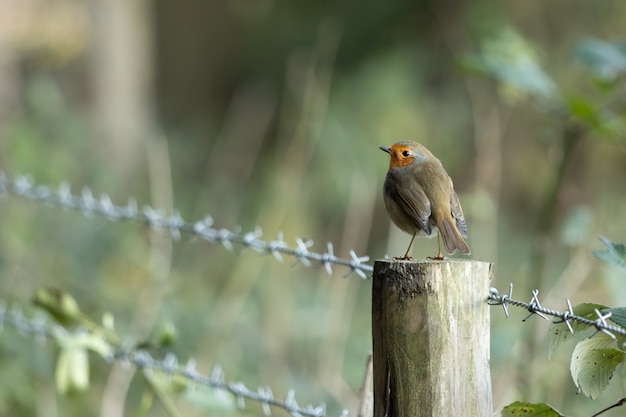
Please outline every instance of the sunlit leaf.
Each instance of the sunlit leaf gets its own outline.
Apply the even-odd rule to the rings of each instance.
[[[103,357],[110,356],[113,352],[113,347],[109,344],[99,335],[86,332],[80,333],[56,332],[55,339],[60,348],[55,377],[58,392],[62,394],[72,393],[85,391],[89,385],[89,372],[88,351],[93,351]]]
[[[573,352],[570,367],[571,374],[575,384],[581,391],[585,395],[594,399],[605,389],[613,375],[615,368],[624,360],[624,352],[618,349],[605,347],[614,340],[602,332],[597,335],[579,342]]]
[[[555,409],[544,403],[540,403],[536,404],[517,401],[504,407],[501,414],[502,417],[565,417]]]
[[[89,385],[89,366],[87,350],[75,347],[71,347],[66,349],[62,349],[59,353],[55,376],[56,386],[59,393],[64,394],[76,393],[85,391]]]
[[[98,334],[84,333],[77,336],[76,344],[82,348],[84,348],[96,353],[105,358],[111,356],[115,348],[112,346]]]
[[[107,312],[103,314],[102,319],[102,324],[103,328],[109,331],[113,332],[114,330],[114,322],[115,324],[114,316],[109,312]]]
[[[59,323],[65,326],[75,324],[81,316],[80,310],[76,301],[72,296],[60,290],[53,288],[39,288],[35,293],[33,303],[37,306],[45,310]]]
[[[178,339],[178,330],[172,322],[168,321],[160,325],[157,330],[157,344],[162,347],[166,347],[174,345]]]
[[[610,264],[616,266],[623,268],[626,268],[626,249],[623,243],[617,243],[613,242],[605,237],[601,236],[600,239],[603,242],[607,249],[593,251],[593,255],[600,259],[601,259]]]

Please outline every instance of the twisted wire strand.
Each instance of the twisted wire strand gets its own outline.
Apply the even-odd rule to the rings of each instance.
[[[141,369],[145,372],[160,372],[170,375],[178,375],[193,383],[229,393],[236,397],[238,407],[244,409],[246,400],[260,403],[266,416],[271,415],[271,407],[283,409],[294,416],[319,417],[327,417],[325,404],[300,406],[295,399],[295,391],[290,389],[283,400],[277,399],[269,387],[260,387],[255,390],[250,389],[243,382],[225,382],[224,373],[220,366],[214,366],[209,376],[203,375],[196,369],[196,362],[192,358],[183,365],[176,355],[169,353],[162,359],[157,359],[151,356],[147,351],[139,349],[124,350],[118,349],[112,354],[103,358],[110,363],[117,361]],[[7,309],[4,304],[0,304],[0,332],[4,326],[11,326],[20,334],[26,336],[30,335],[42,343],[50,339],[54,340],[54,334],[58,332],[68,333],[69,330],[57,324],[46,320],[42,314],[29,318],[19,309]],[[348,410],[344,409],[339,417],[348,417]]]
[[[365,262],[369,262],[369,256],[358,256],[354,250],[349,250],[350,260],[335,256],[332,243],[328,242],[326,252],[320,253],[308,250],[315,244],[310,239],[296,238],[293,248],[283,238],[283,234],[278,232],[275,239],[263,241],[261,229],[257,227],[254,231],[248,232],[214,227],[214,220],[209,216],[194,222],[185,221],[177,211],[168,216],[165,211],[145,205],[140,211],[136,200],[131,198],[125,206],[115,205],[109,196],[104,194],[96,198],[90,188],[84,187],[79,195],[73,194],[68,183],[63,183],[56,189],[43,185],[36,185],[32,177],[27,175],[18,175],[10,179],[0,171],[0,195],[11,195],[80,212],[87,217],[95,215],[103,217],[111,221],[133,221],[146,224],[152,230],[168,233],[174,239],[179,240],[183,233],[194,235],[210,243],[223,245],[227,250],[233,250],[233,243],[249,248],[259,253],[272,254],[277,260],[282,261],[284,255],[295,257],[297,261],[308,267],[315,265],[323,266],[327,273],[331,275],[333,264],[349,268],[346,277],[354,273],[365,279],[369,279],[374,268]]]
[[[497,289],[491,287],[487,302],[491,305],[501,305],[507,318],[509,315],[508,306],[511,305],[528,310],[531,314],[525,318],[524,321],[534,315],[538,315],[548,321],[548,316],[559,318],[561,321],[555,323],[565,322],[570,332],[574,333],[570,323],[572,321],[592,327],[596,328],[596,333],[603,332],[615,340],[617,334],[622,336],[626,336],[626,329],[620,326],[610,324],[605,321],[611,317],[611,312],[602,312],[597,309],[595,311],[597,318],[594,320],[588,318],[575,315],[569,299],[565,299],[569,310],[563,311],[559,311],[543,307],[540,303],[538,298],[539,290],[533,290],[530,302],[526,302],[513,299],[512,296],[513,285],[511,282],[508,294],[504,294],[500,295]]]

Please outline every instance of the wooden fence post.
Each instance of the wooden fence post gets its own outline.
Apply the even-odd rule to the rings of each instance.
[[[432,261],[418,261],[377,260],[374,266],[372,294],[372,313],[374,372],[374,417],[431,417],[438,416],[490,417],[492,413],[491,383],[489,364],[489,313],[486,301],[492,276],[492,264],[487,262],[460,260]]]

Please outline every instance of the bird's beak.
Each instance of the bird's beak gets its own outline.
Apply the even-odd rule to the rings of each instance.
[[[391,153],[391,151],[389,147],[380,146],[379,149],[389,154]]]

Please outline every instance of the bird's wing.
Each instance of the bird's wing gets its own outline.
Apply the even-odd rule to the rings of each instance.
[[[458,196],[454,190],[452,180],[450,179],[451,201],[450,202],[451,212],[452,216],[455,220],[457,228],[463,237],[467,237],[467,229],[463,213]]]
[[[408,181],[401,186],[394,175],[391,197],[400,207],[404,213],[408,215],[414,223],[420,227],[426,234],[431,235],[431,227],[429,223],[429,218],[431,214],[431,205],[421,185],[414,181]]]

